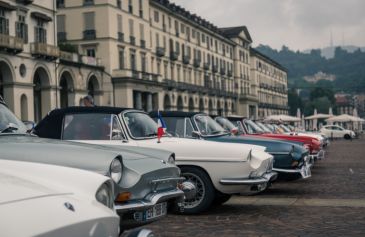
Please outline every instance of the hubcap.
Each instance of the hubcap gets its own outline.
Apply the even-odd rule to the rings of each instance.
[[[205,187],[203,182],[201,178],[195,174],[191,173],[182,173],[183,177],[185,177],[187,182],[190,182],[195,185],[196,191],[195,195],[194,196],[188,195],[190,196],[186,198],[184,202],[184,207],[187,208],[194,208],[201,204],[205,196]]]

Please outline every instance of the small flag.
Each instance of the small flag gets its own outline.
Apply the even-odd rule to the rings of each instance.
[[[163,119],[159,111],[158,112],[158,123],[157,134],[159,144],[160,142],[161,137],[165,134],[166,128],[166,124]]]

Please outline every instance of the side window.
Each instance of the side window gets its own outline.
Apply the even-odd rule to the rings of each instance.
[[[186,118],[185,121],[185,136],[183,137],[187,137],[191,138],[194,130],[192,123],[190,119],[191,118]]]
[[[64,140],[111,140],[111,135],[112,115],[108,114],[91,114],[69,114],[64,117],[63,125],[62,138]]]
[[[121,126],[117,116],[115,115],[113,115],[112,127],[112,131],[111,140],[126,140],[126,138],[123,132],[123,130]]]

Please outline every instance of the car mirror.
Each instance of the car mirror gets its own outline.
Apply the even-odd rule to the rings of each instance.
[[[193,131],[192,133],[192,137],[194,138],[201,139],[202,137],[201,133],[197,131]]]
[[[152,231],[145,229],[141,229],[143,230],[137,230],[133,231],[129,234],[128,235],[127,237],[153,237],[155,236]]]
[[[34,122],[30,121],[25,121],[23,122],[27,129],[27,133],[33,132],[32,131],[34,128],[36,124]]]

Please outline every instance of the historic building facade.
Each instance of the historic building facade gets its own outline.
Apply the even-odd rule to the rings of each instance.
[[[55,34],[55,26],[56,7],[55,2],[47,0],[4,0],[0,2],[0,93],[7,103],[10,109],[14,111],[17,116],[23,120],[38,121],[49,111],[54,108],[62,106],[76,105],[81,97],[89,93],[98,94],[98,89],[102,83],[103,69],[90,62],[83,63],[82,60],[87,61],[88,60],[76,54],[71,56],[71,58],[67,58],[68,54],[60,51],[57,45],[57,38]],[[93,91],[88,91],[88,86]]]
[[[251,48],[250,51],[251,61],[251,77],[257,82],[258,86],[258,98],[259,102],[258,117],[260,119],[264,118],[270,115],[288,114],[288,103],[287,86],[288,82],[286,69],[276,62],[268,57],[255,50]]]
[[[282,106],[279,111],[286,112],[284,90],[266,92],[260,85],[266,80],[273,85],[280,84],[286,88],[286,75],[280,65],[258,54],[253,54],[251,49],[252,39],[246,27],[219,28],[198,16],[166,0],[58,0],[54,1],[42,0],[0,0],[0,94],[4,96],[11,109],[24,120],[38,121],[52,108],[77,105],[83,96],[90,94],[94,97],[97,105],[132,107],[149,111],[158,109],[163,110],[203,111],[212,114],[237,114],[257,118],[262,110],[262,106],[269,103]],[[266,74],[256,69],[257,60],[264,62],[276,73]],[[266,114],[277,112],[273,107]]]

